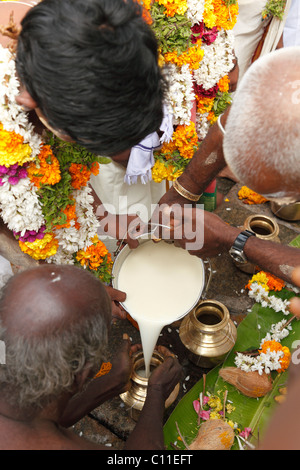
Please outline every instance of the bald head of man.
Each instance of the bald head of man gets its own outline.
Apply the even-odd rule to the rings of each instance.
[[[6,352],[6,360],[4,365],[0,365],[0,387],[6,400],[12,405],[22,409],[28,408],[40,409],[56,397],[76,391],[76,377],[88,370],[89,379],[99,369],[104,357],[111,318],[111,302],[101,282],[86,271],[72,266],[62,266],[44,265],[20,273],[9,280],[3,291],[0,303],[0,340],[4,341]]]
[[[252,64],[243,78],[235,95],[226,124],[226,132],[224,138],[224,154],[226,162],[239,181],[257,192],[266,196],[268,200],[277,199],[287,203],[294,202],[300,199],[299,181],[300,177],[300,155],[299,151],[300,139],[300,83],[299,78],[300,56],[300,46],[280,49],[264,56]]]

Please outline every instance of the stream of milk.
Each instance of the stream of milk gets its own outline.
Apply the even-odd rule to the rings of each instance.
[[[118,289],[125,292],[127,296],[123,305],[132,318],[138,323],[140,332],[146,371],[146,377],[149,377],[150,369],[150,361],[160,333],[163,327],[172,323],[191,310],[198,300],[203,288],[203,264],[201,259],[191,255],[186,251],[171,244],[163,242],[155,244],[151,241],[141,244],[138,248],[131,251],[124,261],[120,269],[118,277]]]

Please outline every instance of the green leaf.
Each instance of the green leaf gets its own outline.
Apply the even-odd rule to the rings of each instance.
[[[300,248],[300,235],[298,236],[288,245],[293,246],[299,248]]]
[[[283,386],[286,382],[288,377],[288,371],[281,374],[271,373],[274,380],[272,391],[264,397],[258,399],[245,396],[238,391],[235,387],[225,382],[218,374],[221,367],[233,367],[236,351],[242,352],[259,346],[261,341],[269,331],[272,324],[277,323],[284,318],[288,320],[291,316],[286,316],[269,308],[263,308],[260,304],[255,304],[250,312],[240,324],[237,330],[238,334],[236,343],[233,349],[228,355],[224,363],[208,372],[206,379],[206,390],[213,394],[226,389],[228,393],[228,401],[232,402],[235,409],[227,418],[237,423],[240,431],[249,426],[253,431],[253,436],[250,441],[255,445],[257,441],[258,433],[261,440],[274,411],[278,405],[274,399],[278,392],[278,388]],[[200,394],[203,390],[203,378],[183,397],[169,418],[164,427],[165,447],[170,450],[175,448],[171,445],[177,441],[178,448],[185,449],[183,444],[178,438],[177,424],[188,445],[194,440],[198,432],[197,415],[193,407],[193,401],[198,399]],[[300,321],[294,319],[289,336],[282,340],[281,344],[290,348],[291,353],[293,353],[293,342],[300,338]],[[232,449],[238,449],[238,444],[236,439]]]

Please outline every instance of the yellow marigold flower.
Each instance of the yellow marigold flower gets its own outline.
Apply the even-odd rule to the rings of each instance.
[[[163,180],[167,179],[168,174],[167,169],[163,162],[156,160],[154,165],[152,169],[152,177],[153,181],[157,183],[161,183]]]
[[[157,159],[152,169],[152,177],[153,181],[159,183],[163,181],[164,180],[173,181],[179,177],[183,172],[183,169],[174,172],[174,168],[171,164],[166,166],[162,161],[158,160]]]
[[[261,285],[266,291],[269,291],[268,280],[268,278],[265,272],[262,271],[252,276],[251,280],[249,282],[246,286],[246,288],[250,289],[251,284],[256,282],[257,283]]]
[[[182,125],[178,126],[173,134],[173,140],[180,153],[181,156],[188,159],[192,158],[198,145],[198,137],[195,125],[192,121],[189,125]]]
[[[216,26],[216,16],[214,11],[214,7],[213,0],[206,0],[205,3],[203,16],[203,20],[207,28],[211,28],[210,29]]]
[[[33,160],[31,147],[27,144],[24,144],[24,140],[22,136],[18,134],[13,131],[7,131],[3,129],[3,126],[0,122],[0,165],[8,167],[17,163],[17,164],[21,166],[25,163],[29,161]]]
[[[171,17],[175,15],[175,14],[184,15],[188,8],[186,0],[158,0],[158,3],[164,6],[166,10],[166,15]]]
[[[238,3],[227,6],[223,0],[213,0],[213,4],[214,12],[216,17],[216,21],[215,25],[219,29],[231,30],[234,27],[239,10]]]
[[[58,247],[58,242],[55,238],[53,234],[46,234],[42,240],[37,239],[33,242],[23,242],[19,241],[19,245],[22,251],[30,256],[36,260],[45,259],[49,257],[54,255],[57,251]]]
[[[111,256],[106,247],[104,243],[96,237],[94,237],[93,242],[86,250],[78,250],[76,257],[77,261],[79,261],[82,266],[96,271],[103,262],[106,255],[108,264],[112,266],[112,261]]]
[[[173,63],[179,67],[181,67],[185,64],[188,64],[191,70],[192,71],[198,69],[202,60],[204,55],[204,51],[201,47],[201,40],[198,40],[198,42],[186,51],[179,55],[178,55],[176,51],[171,52],[164,54],[164,58],[166,62]]]
[[[58,159],[54,155],[49,145],[44,145],[39,155],[38,156],[39,166],[37,166],[37,163],[33,162],[28,166],[27,172],[28,176],[33,183],[39,188],[41,184],[54,185],[60,181],[61,177],[60,167]]]
[[[243,200],[243,202],[250,205],[255,204],[261,204],[267,202],[267,199],[262,196],[254,191],[250,189],[246,186],[242,186],[238,193],[239,200]]]

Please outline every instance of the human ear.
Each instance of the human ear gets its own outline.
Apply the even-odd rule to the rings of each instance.
[[[31,110],[37,108],[38,106],[37,102],[34,100],[26,89],[23,89],[16,97],[16,102],[26,110]]]

